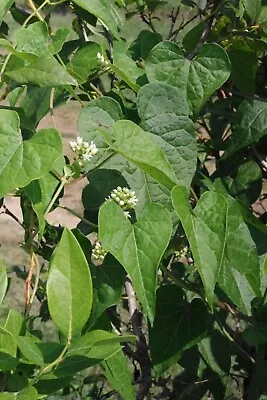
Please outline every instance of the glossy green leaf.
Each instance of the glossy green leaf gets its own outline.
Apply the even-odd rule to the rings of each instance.
[[[7,76],[13,79],[21,84],[31,84],[43,87],[54,87],[72,85],[77,85],[76,80],[68,73],[67,69],[57,62],[55,58],[51,55],[41,56],[34,61],[24,67],[20,67],[16,69],[10,70],[6,73]]]
[[[101,51],[100,47],[97,43],[91,42],[87,42],[83,47],[79,48],[77,52],[74,55],[69,66],[74,72],[78,80],[82,83],[86,81],[89,76],[95,74],[99,69],[99,62],[97,57],[97,53]]]
[[[0,25],[9,9],[12,5],[14,2],[14,0],[1,0],[0,5]]]
[[[135,343],[136,337],[132,335],[119,336],[109,332],[100,330],[95,330],[84,334],[83,336],[75,340],[71,345],[67,353],[68,357],[76,355],[86,356],[90,358],[97,358],[100,354],[102,350],[104,353],[109,352],[108,346],[115,343],[119,343],[130,342]]]
[[[8,283],[6,269],[0,260],[0,304],[1,304],[3,300],[6,293],[7,285]]]
[[[150,132],[156,135],[157,142],[162,149],[173,168],[179,183],[185,186],[190,186],[196,168],[197,154],[197,145],[193,122],[188,118],[189,112],[189,107],[184,95],[176,88],[164,83],[152,83],[142,87],[138,94],[137,103],[138,112],[141,119],[141,127],[145,130]]]
[[[87,333],[73,342],[67,354],[67,356],[55,372],[56,376],[61,377],[67,376],[78,372],[84,369],[99,363],[106,359],[107,359],[120,350],[120,342],[135,342],[136,338],[133,336],[117,336],[109,332],[99,330],[95,330]]]
[[[230,62],[227,54],[222,47],[214,43],[204,45],[195,59],[191,60],[187,59],[178,45],[172,42],[165,41],[160,43],[154,47],[146,61],[146,71],[149,81],[153,82],[157,81],[164,82],[176,87],[186,96],[188,101],[191,105],[194,113],[198,114],[201,108],[215,90],[219,88],[228,78],[230,74]]]
[[[50,264],[50,269],[47,284],[47,291],[49,311],[53,320],[66,337],[71,340],[73,336],[78,335],[89,317],[92,304],[92,283],[90,273],[86,259],[74,235],[69,230],[65,229],[53,255]]]
[[[74,0],[73,2],[82,8],[95,16],[102,22],[104,26],[108,28],[115,37],[118,38],[117,22],[115,17],[114,16],[113,9],[114,5],[111,1],[107,3],[107,0],[90,0],[90,3],[86,0]]]
[[[99,238],[104,248],[109,252],[122,264],[132,280],[134,288],[143,307],[145,313],[151,323],[153,323],[155,308],[155,296],[157,281],[157,269],[161,258],[169,242],[172,230],[172,224],[170,214],[163,206],[155,204],[147,204],[137,222],[133,225],[126,219],[122,209],[113,201],[109,201],[100,208],[99,217]]]
[[[220,287],[234,304],[241,310],[246,314],[251,314],[251,302],[255,296],[255,292],[254,292],[245,276],[242,275],[239,271],[234,269],[226,257],[220,269],[218,277],[218,283]]]
[[[176,186],[172,192],[172,198],[174,207],[180,219],[188,239],[195,263],[203,282],[207,300],[211,308],[213,307],[213,294],[219,271],[222,264],[225,250],[226,236],[226,220],[228,209],[228,205],[223,196],[213,192],[205,192],[202,196],[193,212],[189,205],[187,188]]]
[[[200,341],[206,335],[208,320],[208,312],[204,302],[200,299],[195,299],[189,304],[184,297],[183,291],[177,285],[162,285],[157,291],[157,301],[154,325],[149,332],[149,340],[153,365],[157,367],[170,359],[174,362],[178,360],[182,351],[191,347]]]
[[[11,355],[12,356],[16,357],[17,351],[17,344],[15,340],[16,336],[20,335],[24,323],[24,319],[21,313],[18,312],[11,309],[8,314],[6,321],[3,327],[5,331],[6,331],[10,334],[1,334],[0,337],[0,346],[1,350]]]
[[[132,382],[132,378],[127,359],[122,350],[120,349],[119,351],[110,357],[101,364],[104,369],[104,373],[110,385],[121,395],[123,399],[131,400],[135,400],[136,396]]]
[[[253,22],[257,21],[258,18],[261,12],[261,5],[262,1],[260,0],[243,0],[243,2],[245,10],[252,21]]]
[[[34,387],[30,386],[28,387],[27,387],[18,392],[14,393],[0,393],[0,400],[37,400],[39,397],[37,390]]]
[[[19,349],[24,357],[30,362],[38,366],[43,366],[44,362],[43,356],[42,353],[36,344],[36,339],[33,337],[29,337],[19,336],[15,338],[15,340]]]
[[[238,109],[238,118],[233,122],[232,127],[232,134],[225,152],[225,157],[228,157],[241,149],[259,141],[263,136],[267,135],[267,104],[264,102],[253,100],[255,101],[251,101],[243,100]]]
[[[177,181],[175,174],[171,165],[165,156],[165,155],[154,139],[152,134],[144,131],[131,121],[118,121],[109,129],[99,129],[99,133],[101,133],[109,146],[118,153],[122,155],[134,163],[144,171],[150,175],[163,185],[169,189],[173,187]]]
[[[116,74],[120,78],[126,82],[136,93],[139,89],[138,79],[144,74],[144,70],[138,67],[136,64],[126,53],[129,45],[125,42],[115,42],[114,45],[113,55],[114,59],[111,68]]]
[[[60,156],[62,152],[62,144],[60,135],[55,129],[44,129],[37,133],[30,139],[23,142],[19,128],[20,121],[17,113],[9,110],[0,110],[0,135],[1,139],[0,148],[0,153],[1,157],[0,164],[0,197],[2,197],[10,191],[16,188],[25,186],[35,179],[39,178],[49,171],[54,163]]]

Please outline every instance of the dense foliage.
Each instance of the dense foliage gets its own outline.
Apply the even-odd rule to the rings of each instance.
[[[267,398],[267,299],[267,236],[265,202],[266,191],[267,153],[267,1],[259,0],[162,1],[158,0],[29,0],[24,4],[15,0],[0,0],[0,44],[1,48],[0,83],[0,194],[2,211],[21,223],[25,233],[23,247],[28,255],[28,264],[20,268],[20,277],[24,280],[25,297],[21,299],[23,311],[14,309],[1,313],[0,330],[0,400],[73,399],[263,399]],[[74,191],[81,180],[87,183],[79,195],[84,208],[83,216],[70,207],[66,210],[81,219],[76,229],[48,224],[50,211],[64,207],[60,202],[67,186]],[[63,154],[62,136],[56,127],[54,109],[68,103],[79,104],[81,109],[77,123],[80,136],[71,138],[69,157]],[[4,311],[10,280],[9,270],[0,264],[0,301]],[[19,197],[23,218],[22,222],[7,208],[7,196]],[[59,12],[64,12],[67,26],[56,29],[53,25]],[[47,114],[51,115],[51,128],[39,129],[39,124]],[[52,327],[49,341],[45,333],[48,321]]]

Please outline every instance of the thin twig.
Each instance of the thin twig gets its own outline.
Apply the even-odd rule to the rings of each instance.
[[[3,206],[4,211],[3,213],[10,216],[12,218],[22,227],[24,228],[23,224],[20,221],[4,204]]]
[[[167,40],[170,40],[171,36],[172,37],[174,29],[176,23],[180,8],[180,5],[179,5],[176,10],[176,12],[174,7],[173,6],[172,11],[170,15],[171,23],[171,24],[169,32],[167,36]]]
[[[27,0],[28,2],[29,7],[32,9],[33,13],[33,15],[37,15],[36,16],[40,21],[44,21],[43,17],[41,15],[35,5],[33,1],[31,0]]]

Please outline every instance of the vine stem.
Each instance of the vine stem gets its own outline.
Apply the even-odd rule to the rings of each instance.
[[[57,130],[57,129],[54,113],[54,100],[55,92],[55,88],[53,88],[51,89],[50,98],[50,113],[54,128]]]
[[[83,222],[91,227],[96,228],[98,228],[98,225],[88,220],[83,217],[78,213],[66,206],[60,206],[58,207],[67,211],[72,214],[78,218]]]
[[[47,216],[51,210],[53,206],[60,194],[62,190],[67,182],[67,178],[66,177],[62,177],[61,182],[53,197],[50,202],[44,214],[44,218],[45,220]]]
[[[39,14],[39,9],[37,8],[36,7],[33,1],[34,0],[28,0],[28,4],[31,9],[32,9],[33,13],[30,17],[31,17],[30,20],[35,14],[36,16],[39,20],[43,22],[44,20],[40,13]],[[45,1],[45,3],[48,3],[48,1]],[[41,5],[39,8],[41,7],[42,9]]]
[[[62,351],[58,357],[51,363],[49,364],[45,367],[32,379],[31,384],[32,385],[33,385],[44,375],[50,372],[53,368],[58,366],[62,361],[65,355],[69,348],[71,341],[69,338],[68,340]]]

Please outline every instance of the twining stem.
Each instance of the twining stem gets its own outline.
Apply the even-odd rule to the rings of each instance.
[[[30,292],[31,288],[31,283],[33,272],[35,265],[35,260],[33,250],[30,255],[30,264],[27,279],[26,277],[25,290],[25,310],[24,315],[27,316],[28,316],[30,310],[31,304],[30,302],[31,298]]]
[[[47,216],[51,210],[54,204],[58,198],[65,185],[66,184],[68,179],[66,177],[62,177],[61,182],[53,197],[50,202],[44,214],[44,218],[45,220]]]
[[[30,6],[33,11],[33,13],[24,21],[23,26],[23,27],[27,25],[30,20],[36,15],[39,20],[42,21],[44,20],[39,12],[46,4],[50,4],[50,2],[49,0],[45,0],[38,8],[36,8],[33,2],[34,1],[28,0],[28,2]]]
[[[66,206],[60,206],[58,207],[67,211],[72,214],[78,218],[83,222],[89,226],[94,228],[97,229],[98,227],[98,225],[88,220],[83,217],[78,213]]]
[[[28,0],[28,4],[29,6],[33,11],[33,12],[32,16],[36,15],[36,16],[40,21],[44,21],[44,20],[40,13],[39,14],[39,9],[37,9],[33,1],[32,0]],[[42,5],[41,9],[43,7]]]

